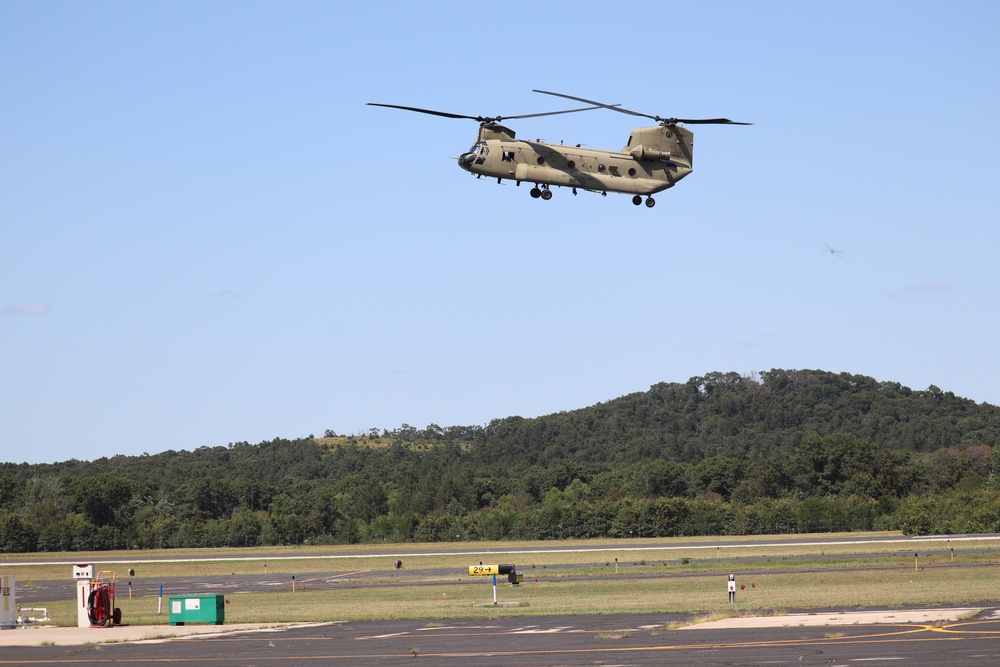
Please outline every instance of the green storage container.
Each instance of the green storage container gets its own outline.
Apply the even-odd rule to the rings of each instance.
[[[169,621],[171,625],[183,625],[187,623],[206,623],[220,625],[224,624],[225,610],[225,595],[191,595],[189,596],[170,596],[168,600],[169,604]]]

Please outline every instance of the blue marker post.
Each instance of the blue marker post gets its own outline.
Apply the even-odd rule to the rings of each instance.
[[[163,591],[163,587],[162,583],[159,587],[159,591],[158,606],[157,615],[160,615],[161,611],[162,603]]]
[[[497,603],[497,575],[493,573],[492,577],[493,589],[494,605],[498,604]]]

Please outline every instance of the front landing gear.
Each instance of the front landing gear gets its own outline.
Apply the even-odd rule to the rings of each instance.
[[[643,201],[641,195],[636,195],[632,198],[632,202],[635,206],[639,206]],[[645,201],[646,206],[649,208],[655,207],[655,201],[653,197],[649,196]]]
[[[537,186],[531,189],[529,194],[533,198],[541,198],[547,201],[551,199],[553,195],[552,191],[546,186],[543,186],[540,188]]]

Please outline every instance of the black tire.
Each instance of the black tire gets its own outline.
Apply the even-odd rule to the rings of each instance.
[[[107,588],[96,588],[90,592],[88,599],[88,616],[92,625],[97,626],[106,626],[111,619],[112,611],[110,608],[110,598]]]

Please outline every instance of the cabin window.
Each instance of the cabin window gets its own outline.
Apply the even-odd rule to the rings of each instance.
[[[541,165],[544,164],[545,160],[546,159],[542,156],[538,156],[536,160],[537,164]]]
[[[574,160],[568,160],[567,163],[567,168],[572,170],[576,168],[576,164]]]
[[[599,164],[598,167],[598,171],[602,173],[606,170],[606,166],[603,164]]]
[[[484,142],[479,144],[478,156],[475,161],[476,164],[481,165],[485,163],[486,159],[489,154],[489,150],[488,146]]]
[[[628,172],[630,176],[635,176],[636,174],[637,173],[635,168],[629,168]]]
[[[501,159],[505,162],[514,162],[514,151],[504,151]]]

